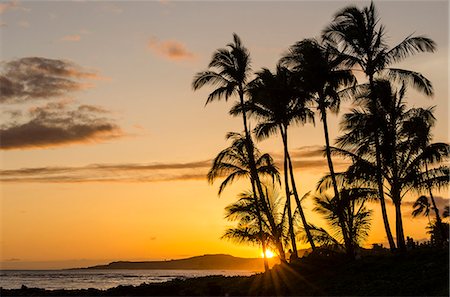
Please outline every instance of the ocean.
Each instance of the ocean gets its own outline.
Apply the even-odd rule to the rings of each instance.
[[[247,276],[256,273],[255,271],[233,270],[4,270],[0,272],[0,287],[7,289],[17,289],[24,285],[28,287],[50,289],[85,289],[89,288],[106,289],[122,285],[139,285],[143,283],[152,283],[163,282],[179,278],[185,278],[215,275],[234,276]]]

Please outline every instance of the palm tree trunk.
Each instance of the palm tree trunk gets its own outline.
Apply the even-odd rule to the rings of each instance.
[[[263,253],[264,269],[265,272],[269,271],[269,267],[268,260],[266,254],[267,249],[266,248],[266,244],[264,238],[261,238],[262,248]]]
[[[397,246],[402,253],[406,252],[406,246],[403,227],[401,209],[401,202],[399,201],[395,201],[394,203],[396,215],[396,230],[397,242]]]
[[[425,163],[425,167],[427,179],[427,185],[435,214],[436,216],[436,224],[440,231],[441,235],[441,240],[437,241],[440,246],[446,238],[446,234],[444,226],[443,226],[441,218],[439,213],[439,209],[438,209],[432,192],[432,188],[429,181],[430,177],[429,176],[428,166],[426,162]]]
[[[256,163],[254,157],[254,151],[252,139],[248,128],[246,112],[245,104],[244,99],[244,91],[241,85],[239,88],[239,95],[240,103],[242,107],[242,113],[244,129],[245,134],[246,138],[246,146],[248,154],[250,171],[251,177],[254,181],[256,185],[258,191],[261,204],[268,217],[269,224],[272,230],[277,230],[277,227],[268,207],[266,202],[265,197],[256,167]],[[281,240],[278,233],[276,241]]]
[[[292,162],[290,156],[288,149],[287,126],[285,126],[284,131],[283,144],[285,148],[285,153],[289,167],[289,173],[291,181],[291,184],[294,196],[299,212],[307,237],[308,241],[310,244],[312,249],[314,250],[316,249],[314,241],[311,234],[310,229],[305,216],[298,193],[295,181]],[[298,258],[297,250],[295,250],[295,256],[297,256]]]
[[[291,202],[289,186],[289,181],[288,160],[287,158],[288,154],[286,140],[286,131],[284,131],[283,126],[280,125],[280,131],[282,136],[284,149],[284,179],[285,185],[286,201],[288,217],[289,228],[289,232],[291,239],[292,253],[296,259],[297,258],[298,258],[297,248],[295,235],[293,223],[292,211],[291,206]]]
[[[337,184],[336,177],[332,161],[331,154],[329,136],[327,122],[326,110],[321,103],[320,109],[322,120],[324,132],[326,147],[326,153],[328,165],[330,173],[332,180],[334,192],[337,201],[340,201],[340,196]],[[339,211],[339,215],[338,217],[341,227],[347,254],[352,260],[355,256],[354,250],[353,241],[350,240],[349,235],[345,226],[345,221],[342,215],[342,211]]]
[[[263,252],[264,263],[264,267],[265,271],[268,271],[269,269],[268,261],[266,255],[266,244],[263,232],[262,221],[262,217],[260,209],[256,191],[255,182],[252,180],[251,182],[255,206],[256,208],[258,223],[260,238],[261,243]]]
[[[385,229],[390,248],[391,251],[394,251],[396,248],[394,240],[391,231],[388,218],[387,213],[384,194],[383,181],[381,163],[381,156],[378,131],[374,131],[375,144],[376,164],[376,175],[378,190],[379,197],[380,201],[382,216]],[[370,91],[374,90],[374,86],[373,75],[369,75]],[[372,102],[376,106],[375,101],[376,103],[376,98],[371,98]]]

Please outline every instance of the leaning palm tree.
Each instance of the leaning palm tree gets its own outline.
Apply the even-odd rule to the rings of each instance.
[[[329,44],[322,45],[314,39],[305,39],[291,46],[288,52],[282,59],[282,63],[291,67],[299,77],[305,89],[311,94],[323,124],[325,143],[325,149],[328,165],[333,183],[334,195],[339,201],[339,192],[336,180],[334,167],[331,156],[327,117],[327,111],[338,113],[341,99],[339,93],[347,87],[353,86],[356,80],[350,69],[344,68],[342,64],[344,60],[342,56],[338,55],[336,49],[332,48]],[[349,237],[343,229],[343,237],[347,248],[353,248]],[[343,224],[344,218],[340,216],[341,223]],[[350,249],[347,253],[351,254],[353,253]]]
[[[264,183],[264,187],[271,212],[270,214],[262,213],[263,225],[262,236],[259,235],[258,212],[258,206],[255,204],[260,201],[254,198],[254,191],[245,191],[239,195],[239,200],[231,204],[225,208],[226,213],[225,218],[231,221],[237,221],[237,226],[232,228],[228,228],[222,238],[230,239],[239,243],[244,243],[259,244],[260,241],[264,241],[263,246],[276,250],[281,261],[285,263],[285,255],[284,250],[279,250],[283,245],[278,242],[280,233],[284,243],[287,237],[286,214],[285,201],[285,197],[279,194],[277,183],[269,182]],[[267,218],[269,215],[273,217],[276,223],[277,229],[273,230],[268,222]],[[267,250],[263,250],[264,257]]]
[[[292,249],[294,256],[298,256],[290,198],[291,194],[289,183],[291,183],[294,197],[296,201],[302,222],[308,236],[310,245],[314,250],[315,246],[311,236],[309,236],[309,230],[302,206],[299,198],[293,172],[293,168],[288,147],[288,128],[291,124],[313,122],[313,112],[307,107],[305,94],[294,86],[295,80],[292,76],[292,73],[286,68],[278,65],[275,75],[269,69],[264,69],[256,74],[257,76],[249,85],[250,100],[246,104],[246,108],[251,115],[257,118],[259,122],[255,129],[255,133],[260,140],[276,133],[280,133],[282,138],[284,150],[284,179],[287,207]],[[240,114],[245,107],[237,104],[231,111],[232,114]]]
[[[219,49],[214,53],[209,64],[209,70],[197,73],[194,78],[192,85],[193,89],[197,90],[207,85],[218,87],[208,95],[206,105],[214,101],[223,99],[227,101],[230,97],[237,96],[238,102],[244,106],[246,92],[251,70],[251,63],[250,54],[248,50],[242,43],[238,35],[233,33],[233,42],[227,45],[227,47]],[[254,148],[252,139],[249,128],[246,110],[244,108],[242,115],[245,137],[246,150],[248,154],[251,177],[258,191],[258,195],[262,202],[262,206],[268,211],[265,201],[262,187],[256,167],[256,164],[253,153]],[[274,228],[275,223],[271,222]]]
[[[235,181],[239,179],[245,179],[250,180],[253,192],[256,193],[255,181],[252,179],[250,158],[247,149],[245,136],[238,133],[228,133],[227,138],[232,139],[232,144],[220,152],[213,161],[212,167],[207,175],[208,181],[212,184],[219,178],[224,177],[219,188],[218,194],[220,195],[226,187],[230,185]],[[274,164],[272,157],[268,154],[261,154],[257,148],[253,148],[253,157],[256,161],[256,168],[258,176],[269,177],[279,182],[279,174],[278,170]],[[263,217],[262,212],[266,213],[266,216],[272,229],[275,230],[274,226],[271,222],[275,221],[271,214],[270,210],[266,212],[266,208],[260,209],[261,204],[265,204],[269,210],[269,207],[266,201],[262,201],[254,194],[253,198],[259,201],[255,201],[256,213],[258,220],[260,236],[263,236]],[[281,234],[275,235],[281,257],[284,256],[281,238]],[[265,241],[261,238],[262,249],[266,251]]]
[[[336,13],[332,22],[323,31],[322,37],[327,42],[340,49],[342,57],[346,58],[346,66],[351,67],[356,65],[360,67],[367,77],[369,81],[368,88],[373,89],[374,85],[374,79],[378,76],[386,76],[393,80],[408,82],[427,95],[432,95],[433,93],[431,82],[419,73],[404,69],[392,68],[391,65],[399,62],[412,55],[422,52],[434,52],[435,48],[435,42],[425,36],[408,36],[400,43],[392,48],[387,45],[384,25],[379,24],[379,18],[373,2],[369,6],[362,9],[352,6],[347,7]],[[376,176],[384,225],[390,246],[391,250],[395,249],[394,241],[390,229],[387,215],[383,190],[383,183],[380,147],[378,137],[379,132],[375,131]],[[377,110],[377,98],[373,97],[371,102]]]

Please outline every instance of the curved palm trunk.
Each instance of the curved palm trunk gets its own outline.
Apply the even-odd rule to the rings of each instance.
[[[290,195],[289,184],[289,179],[288,162],[287,155],[288,157],[287,146],[285,142],[286,137],[286,133],[287,132],[283,131],[283,128],[280,124],[280,129],[283,141],[284,147],[284,158],[283,162],[284,166],[284,178],[285,186],[286,200],[287,210],[289,229],[289,233],[291,238],[292,252],[295,258],[298,258],[297,248],[295,234],[294,230],[292,212]]]
[[[303,226],[304,226],[308,241],[310,244],[312,249],[315,250],[315,244],[311,234],[310,229],[305,217],[303,209],[301,205],[301,202],[299,198],[294,176],[293,167],[292,163],[288,149],[287,126],[283,126],[285,127],[281,130],[282,132],[284,128],[284,133],[282,133],[283,142],[285,153],[285,154],[289,168],[289,173],[291,181],[291,184],[294,196],[299,212],[302,222]],[[294,254],[297,258],[298,257],[297,250],[295,250]]]
[[[339,202],[340,200],[340,196],[337,184],[336,177],[332,161],[331,154],[329,136],[328,129],[326,112],[324,107],[320,105],[320,109],[322,120],[324,132],[326,147],[326,153],[328,165],[330,172],[331,177],[335,196]],[[348,234],[345,225],[345,220],[342,215],[342,211],[339,211],[338,214],[339,223],[340,223],[342,231],[347,254],[350,258],[354,258],[355,256],[353,242],[350,238],[350,234]],[[349,228],[351,233],[352,228]]]
[[[425,161],[425,166],[426,174],[428,181],[427,180],[427,185],[432,203],[436,218],[436,224],[440,231],[441,235],[441,240],[437,243],[440,245],[442,244],[446,237],[446,234],[444,226],[443,226],[441,218],[439,213],[439,209],[438,209],[432,192],[432,188],[429,181],[430,177],[429,176],[428,170],[428,166],[426,162]]]
[[[269,268],[268,261],[266,255],[266,244],[265,239],[263,234],[262,219],[261,211],[260,210],[255,187],[255,182],[252,180],[251,182],[254,199],[257,215],[260,238],[263,253],[264,265],[264,270],[268,272]]]
[[[243,108],[242,111],[244,130],[246,138],[246,145],[248,154],[250,170],[251,177],[254,181],[259,194],[261,204],[268,217],[269,224],[272,230],[276,231],[278,229],[267,205],[259,176],[257,172],[255,159],[254,158],[254,151],[252,139],[249,131],[247,122],[246,109],[244,103],[244,91],[241,85],[239,88],[239,95],[240,103]],[[273,234],[276,236],[276,240],[278,244],[281,243],[281,234]],[[280,246],[283,253],[283,259],[284,257],[284,252],[281,245]]]
[[[374,135],[375,141],[376,166],[376,175],[378,191],[380,202],[383,221],[388,241],[391,251],[394,251],[396,248],[394,240],[391,231],[388,218],[384,194],[383,182],[382,171],[381,156],[378,131],[376,130]],[[373,75],[369,75],[370,90],[374,89]],[[372,102],[375,103],[376,99],[372,97]]]

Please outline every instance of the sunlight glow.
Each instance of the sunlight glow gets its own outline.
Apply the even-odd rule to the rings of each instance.
[[[266,250],[266,254],[265,252],[267,258],[273,258],[275,255],[275,253],[269,250]],[[264,253],[262,252],[261,251],[261,255],[262,259],[264,257]]]

